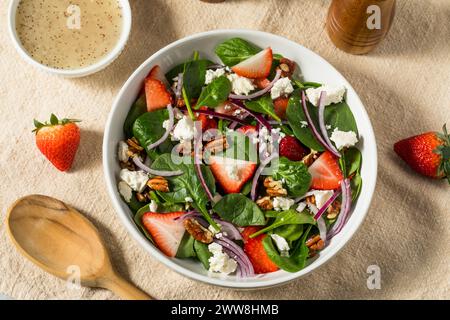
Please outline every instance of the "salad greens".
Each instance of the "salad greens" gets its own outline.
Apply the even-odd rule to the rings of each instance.
[[[240,38],[233,38],[224,42],[217,46],[215,52],[224,64],[231,67],[253,56],[258,53],[262,49]]]
[[[298,197],[303,195],[309,190],[311,182],[311,175],[308,171],[307,166],[303,163],[299,161],[292,161],[285,157],[280,157],[278,166],[277,170],[273,174],[273,179],[278,180],[284,181],[284,185],[285,185],[289,195],[293,197]]]
[[[273,100],[272,100],[270,96],[264,96],[256,100],[248,101],[245,104],[246,107],[251,110],[259,113],[267,115],[279,122],[281,122],[281,120],[277,114],[275,113]]]
[[[252,201],[248,198],[242,194],[239,193],[235,194],[229,194],[223,197],[213,208],[213,209],[223,220],[231,222],[240,227],[256,225],[265,225],[265,220],[264,215],[260,208]]]
[[[198,109],[201,106],[206,106],[210,108],[216,107],[227,100],[232,88],[231,82],[224,76],[222,76],[215,79],[207,86],[203,89],[196,105]]]

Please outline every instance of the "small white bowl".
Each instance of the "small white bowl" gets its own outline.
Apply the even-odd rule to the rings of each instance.
[[[8,28],[10,36],[14,46],[23,59],[32,65],[52,74],[58,75],[69,78],[83,77],[97,72],[104,69],[114,61],[121,53],[125,47],[131,31],[132,19],[131,9],[128,0],[118,0],[122,9],[123,22],[122,27],[122,31],[116,46],[104,57],[96,63],[89,66],[77,69],[58,69],[47,66],[36,61],[24,48],[17,34],[15,22],[16,22],[16,11],[19,4],[20,0],[11,0],[10,3],[8,13]]]
[[[376,184],[377,172],[377,151],[375,138],[371,123],[364,107],[356,92],[344,77],[331,65],[318,55],[301,45],[276,35],[257,31],[243,30],[218,30],[198,34],[179,40],[156,52],[135,71],[121,89],[110,112],[106,125],[103,143],[103,159],[104,173],[108,191],[114,207],[124,225],[135,240],[156,259],[177,272],[190,278],[214,285],[239,289],[252,289],[270,287],[282,284],[306,275],[330,260],[353,236],[363,221],[369,208]],[[297,62],[306,81],[345,85],[347,89],[347,101],[355,117],[361,138],[359,145],[363,156],[361,172],[363,182],[361,194],[352,211],[350,218],[340,233],[332,239],[326,248],[301,271],[294,273],[289,273],[281,270],[247,279],[239,279],[234,276],[229,276],[225,278],[209,277],[207,272],[200,263],[192,260],[169,258],[156,248],[142,233],[133,221],[132,214],[117,191],[118,177],[120,169],[116,156],[118,142],[124,139],[123,124],[129,110],[138,95],[144,80],[150,69],[157,64],[165,71],[189,58],[194,50],[199,50],[202,57],[207,58],[213,61],[218,61],[213,49],[220,43],[232,37],[241,37],[261,47],[271,46],[273,51],[281,54]]]

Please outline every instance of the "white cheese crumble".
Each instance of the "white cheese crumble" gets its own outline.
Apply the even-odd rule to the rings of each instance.
[[[209,69],[206,71],[205,82],[206,85],[210,84],[215,79],[221,76],[225,75],[225,68],[219,68],[215,70]]]
[[[141,192],[144,190],[149,179],[148,175],[143,171],[131,171],[127,169],[122,169],[120,172],[120,179],[128,184],[131,188],[133,190],[137,192]]]
[[[209,271],[219,273],[225,274],[227,275],[235,271],[237,267],[237,263],[234,259],[230,258],[227,254],[222,251],[222,246],[214,242],[208,245],[208,249],[213,255],[208,259],[210,266]]]
[[[284,211],[289,210],[291,206],[295,203],[294,199],[290,199],[285,197],[275,197],[273,200],[273,206],[276,211]]]
[[[190,203],[194,202],[192,198],[193,197],[185,197],[184,201],[185,199],[185,202],[190,202]]]
[[[121,195],[126,202],[129,203],[130,203],[132,196],[132,190],[130,186],[125,182],[124,181],[120,181],[118,184],[118,190]]]
[[[285,95],[291,94],[294,90],[294,89],[291,82],[289,78],[285,77],[278,80],[273,86],[271,90],[271,97],[273,100]]]
[[[271,237],[274,241],[277,247],[280,252],[281,256],[289,256],[289,252],[290,248],[288,243],[287,243],[286,239],[276,234],[271,234]]]
[[[305,209],[307,205],[305,202],[300,202],[297,207],[296,210],[296,211],[300,212],[303,212]]]
[[[152,199],[149,205],[149,210],[152,212],[157,212],[158,208],[158,204],[153,200]]]
[[[332,132],[330,139],[335,143],[337,149],[340,150],[343,148],[348,148],[354,146],[358,141],[358,139],[355,132],[351,131],[346,132],[342,131],[341,132],[338,128],[334,128],[336,129]]]
[[[179,120],[183,118],[184,114],[183,113],[180,109],[176,108],[172,109],[174,110],[174,113],[175,119]]]
[[[118,145],[118,159],[122,162],[127,162],[129,158],[128,154],[129,148],[127,143],[123,141],[120,141]]]
[[[333,196],[334,192],[331,190],[315,190],[314,189],[313,194],[315,198],[315,204],[318,209],[322,208],[329,199]]]
[[[187,116],[183,116],[183,118],[178,121],[174,128],[173,133],[173,139],[182,141],[187,140],[192,140],[194,137],[196,132],[194,123],[191,118]]]
[[[301,128],[305,128],[309,126],[308,125],[307,121],[300,121],[300,124]]]
[[[314,106],[318,106],[319,101],[322,90],[326,92],[325,102],[325,106],[329,105],[333,103],[337,103],[342,101],[346,90],[344,86],[323,85],[323,86],[316,88],[307,88],[306,93],[308,99]]]
[[[164,122],[163,120],[162,127],[166,130],[168,130],[169,125],[170,121],[171,120],[165,120]]]
[[[230,81],[232,84],[232,90],[235,94],[240,95],[247,95],[256,88],[253,83],[253,80],[248,78],[242,77],[236,74],[230,74],[226,76]]]

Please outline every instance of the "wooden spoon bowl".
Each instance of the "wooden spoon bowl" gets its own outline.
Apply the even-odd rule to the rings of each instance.
[[[120,277],[113,269],[108,253],[95,226],[79,212],[59,200],[44,195],[30,195],[18,200],[9,208],[6,223],[8,232],[14,244],[24,256],[46,271],[64,280],[68,279],[74,266],[80,270],[80,283],[85,286],[105,288],[111,290],[121,297],[127,299],[151,299],[151,297]]]

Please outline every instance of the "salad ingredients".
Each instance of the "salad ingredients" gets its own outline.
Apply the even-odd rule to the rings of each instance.
[[[217,68],[216,70],[210,69],[206,70],[205,81],[205,85],[207,85],[213,82],[213,80],[220,77],[225,75],[225,68]]]
[[[236,65],[231,68],[233,72],[242,77],[251,78],[253,79],[258,78],[266,78],[269,74],[272,67],[273,57],[272,50],[270,47],[252,56]]]
[[[290,160],[293,161],[300,161],[307,155],[307,151],[306,150],[297,139],[291,136],[286,136],[281,139],[279,147],[281,157],[285,157]]]
[[[245,196],[236,192],[235,194],[229,194],[225,196],[218,202],[214,205],[213,210],[224,220],[232,223],[238,226],[242,227],[256,225],[265,225],[265,220],[264,215],[260,208],[252,201]]]
[[[324,107],[334,103],[338,103],[342,101],[346,90],[344,86],[325,85],[317,88],[310,88],[306,89],[306,94],[309,100],[314,106],[318,106],[320,98],[321,92],[326,92],[326,97],[324,103]]]
[[[335,144],[337,149],[340,150],[354,146],[358,141],[358,139],[355,132],[351,131],[341,131],[337,128],[335,128],[330,138]]]
[[[274,111],[278,118],[282,119],[282,120],[286,119],[286,113],[289,101],[289,99],[284,97],[279,97],[281,98],[278,98],[273,101],[274,107]]]
[[[120,141],[118,145],[118,157],[119,161],[123,162],[127,162],[129,158],[128,151],[129,153],[129,148],[127,143],[123,141]]]
[[[274,196],[272,206],[273,204],[273,209],[277,211],[284,211],[288,210],[294,205],[295,201],[296,200],[288,198],[282,197],[275,197]]]
[[[242,233],[244,240],[244,251],[247,255],[251,262],[254,268],[255,273],[260,274],[272,272],[276,271],[280,268],[270,259],[266,251],[263,246],[263,240],[267,238],[268,239],[272,239],[265,234],[262,234],[255,238],[250,238],[249,235],[254,233],[260,228],[254,227],[246,227]]]
[[[119,192],[123,198],[127,203],[130,203],[133,195],[131,187],[124,181],[120,181],[118,184],[118,188]]]
[[[271,234],[270,236],[274,241],[277,247],[279,252],[280,252],[281,256],[289,256],[289,252],[290,248],[288,243],[285,238],[282,237],[277,234]]]
[[[71,167],[80,143],[80,130],[76,123],[80,120],[70,119],[59,119],[53,114],[52,114],[49,122],[42,123],[34,119],[35,130],[34,128],[36,145],[42,154],[60,171],[68,171]]]
[[[442,178],[446,177],[450,184],[450,136],[447,131],[445,124],[443,127],[443,133],[433,132],[429,132],[404,139],[395,143],[394,150],[400,158],[401,158],[415,171],[423,175],[433,178]]]
[[[147,108],[148,111],[152,111],[165,108],[167,105],[172,103],[172,97],[166,88],[166,87],[162,81],[152,78],[146,78],[145,83],[145,89]]]
[[[131,171],[127,169],[122,169],[120,172],[120,176],[121,180],[125,182],[129,185],[131,189],[137,192],[142,192],[146,186],[147,183],[149,179],[149,176],[143,171]]]
[[[209,270],[212,272],[216,272],[224,274],[229,274],[235,271],[237,267],[237,262],[229,257],[226,253],[224,253],[220,244],[214,243],[208,244],[208,250],[213,254],[209,259]]]
[[[294,91],[291,81],[288,77],[286,77],[278,80],[273,86],[271,90],[271,98],[274,100],[283,96],[286,96],[290,94]]]
[[[227,78],[232,86],[232,92],[237,95],[243,95],[247,96],[249,93],[255,89],[252,79],[247,78],[242,76],[240,76],[237,74],[231,74],[227,76]]]
[[[311,184],[311,174],[308,170],[307,166],[303,162],[297,161],[292,161],[284,157],[280,157],[278,162],[278,168],[274,171],[273,176],[274,179],[284,181],[283,185],[286,187],[289,196],[296,197],[302,196],[308,191]]]
[[[326,151],[320,155],[320,156],[308,169],[308,170],[312,177],[311,186],[313,189],[326,190],[333,190],[339,188],[340,182],[344,179],[340,168],[334,155],[327,151]]]
[[[226,193],[236,193],[240,192],[245,183],[252,178],[254,173],[256,169],[256,164],[251,162],[242,160],[226,158],[215,156],[211,156],[209,160],[211,170],[214,176],[219,184]]]

